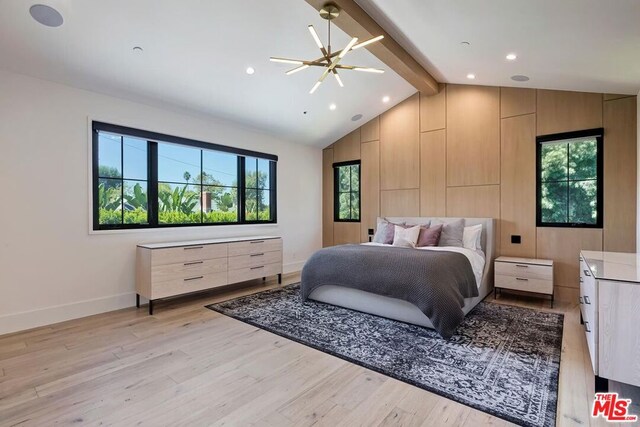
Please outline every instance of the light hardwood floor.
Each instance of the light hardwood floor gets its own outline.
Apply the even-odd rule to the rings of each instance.
[[[172,425],[261,425],[265,426],[344,425],[463,426],[510,425],[505,421],[248,325],[206,309],[204,305],[277,286],[273,280],[265,285],[261,282],[215,294],[202,295],[158,303],[155,316],[147,316],[146,308],[121,310],[0,337],[0,425]],[[584,335],[580,326],[576,307],[562,306],[553,310],[565,313],[557,424],[561,426],[605,425],[590,419],[589,414],[594,385]],[[547,302],[525,297],[507,296],[498,302],[547,309]],[[299,275],[290,275],[283,280],[285,284],[299,281]]]

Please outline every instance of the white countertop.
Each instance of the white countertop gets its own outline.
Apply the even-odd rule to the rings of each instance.
[[[620,281],[640,283],[640,253],[634,253],[607,252],[595,251],[581,251],[581,253],[591,271],[596,279]]]
[[[275,236],[245,236],[241,237],[235,237],[212,239],[200,240],[178,241],[157,243],[139,244],[137,246],[142,248],[151,249],[159,249],[175,247],[194,246],[212,244],[218,244],[235,242],[261,240],[278,239],[281,237]]]

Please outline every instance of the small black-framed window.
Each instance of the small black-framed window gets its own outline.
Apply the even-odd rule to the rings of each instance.
[[[536,176],[537,182],[537,227],[548,227],[603,228],[603,128],[587,130],[541,136],[536,138],[537,148]]]
[[[277,156],[263,153],[93,121],[92,126],[93,230],[102,230],[269,223],[277,223],[276,206],[277,199],[276,190]]]
[[[339,222],[360,222],[360,214],[361,202],[360,193],[361,189],[360,178],[360,160],[354,161],[342,162],[333,164],[334,172],[334,221]]]

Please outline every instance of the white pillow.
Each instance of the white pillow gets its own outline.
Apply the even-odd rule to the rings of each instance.
[[[464,227],[463,234],[463,247],[474,250],[482,250],[481,241],[482,224],[472,226]]]
[[[419,225],[414,227],[406,228],[396,225],[394,235],[393,246],[410,247],[415,247],[418,239],[421,227]]]

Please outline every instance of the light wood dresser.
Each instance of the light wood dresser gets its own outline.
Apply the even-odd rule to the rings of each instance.
[[[149,314],[153,314],[153,302],[156,300],[210,289],[235,283],[276,275],[280,284],[283,269],[282,254],[282,238],[272,236],[261,236],[259,237],[249,237],[143,244],[137,245],[136,276],[136,306],[140,307],[140,295],[149,300]]]
[[[580,255],[580,294],[579,298],[581,319],[584,328],[591,361],[595,377],[596,392],[608,392],[608,379],[640,387],[640,254],[591,251],[582,251]]]
[[[494,299],[498,289],[509,289],[540,294],[549,295],[551,300],[551,307],[553,307],[553,293],[554,289],[553,280],[553,260],[508,257],[500,256],[495,260],[494,269],[495,274],[494,281]]]

